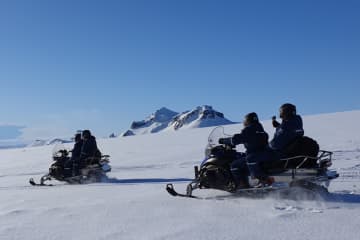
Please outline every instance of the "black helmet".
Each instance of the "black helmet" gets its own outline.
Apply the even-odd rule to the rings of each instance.
[[[296,115],[296,106],[292,104],[288,103],[283,104],[280,108],[279,111],[280,118],[284,119],[282,120],[287,120],[291,118],[291,117]]]
[[[91,134],[90,130],[84,130],[82,133],[82,137],[85,139],[89,139],[91,135]]]
[[[75,142],[79,142],[81,139],[81,134],[80,133],[76,133],[74,138]]]
[[[252,113],[247,113],[249,114],[245,115],[243,124],[245,125],[243,126],[249,126],[250,124],[259,122],[259,120],[257,114],[254,112],[250,112]]]

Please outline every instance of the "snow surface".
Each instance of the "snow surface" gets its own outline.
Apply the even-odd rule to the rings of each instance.
[[[280,198],[276,195],[254,198],[234,196],[228,193],[215,190],[201,190],[194,193],[205,199],[188,199],[171,197],[165,190],[166,183],[172,182],[178,191],[184,191],[187,183],[193,176],[193,167],[202,160],[208,135],[213,128],[206,128],[137,136],[126,138],[99,139],[98,144],[103,153],[110,154],[113,171],[109,174],[110,180],[106,183],[99,183],[84,185],[69,185],[57,182],[55,187],[33,187],[28,184],[28,180],[31,176],[37,179],[46,172],[51,162],[51,154],[53,146],[30,148],[0,150],[0,239],[53,239],[77,239],[81,240],[98,239],[205,239],[256,239],[290,239],[294,240],[313,239],[321,240],[342,239],[360,239],[360,206],[360,111],[347,112],[304,117],[305,134],[318,140],[322,149],[334,151],[335,157],[333,168],[337,170],[341,176],[332,182],[329,188],[331,195],[314,200],[290,198]],[[240,131],[241,124],[225,126],[226,132],[233,133]],[[264,126],[271,136],[274,132],[269,121],[265,121]]]

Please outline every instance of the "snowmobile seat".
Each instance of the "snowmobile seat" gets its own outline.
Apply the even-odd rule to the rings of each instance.
[[[98,164],[100,164],[101,158],[102,160],[102,155],[100,151],[97,149],[94,155],[94,156],[89,157],[85,159],[86,166]]]
[[[86,160],[86,164],[87,166],[91,165],[95,165],[100,163],[101,158],[97,157],[88,157]]]

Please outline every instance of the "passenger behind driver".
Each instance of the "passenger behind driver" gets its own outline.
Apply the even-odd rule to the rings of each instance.
[[[280,107],[279,112],[280,117],[283,121],[281,123],[277,122],[275,115],[272,119],[272,123],[274,128],[276,128],[274,136],[269,145],[271,149],[275,150],[281,158],[286,157],[286,148],[298,138],[304,136],[304,132],[302,119],[300,115],[297,115],[296,110],[296,106],[289,103],[285,103]]]
[[[95,157],[98,150],[97,146],[96,139],[93,135],[92,137],[90,130],[84,130],[82,134],[83,143],[82,146],[80,156],[80,169],[86,167],[87,161],[89,157]]]

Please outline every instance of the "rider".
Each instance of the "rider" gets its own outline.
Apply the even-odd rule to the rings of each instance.
[[[219,139],[219,144],[234,145],[243,144],[246,149],[246,153],[245,158],[249,170],[252,177],[259,179],[259,184],[263,185],[266,184],[271,185],[273,182],[273,178],[268,177],[261,167],[260,164],[265,161],[270,161],[275,158],[273,153],[268,147],[268,135],[259,121],[256,113],[253,112],[246,115],[243,122],[244,127],[241,133],[233,135],[233,137],[227,138],[223,138]],[[239,183],[239,187],[249,187],[248,176],[243,176],[246,171],[246,164],[244,168],[244,159],[241,158],[234,161],[232,165],[233,174]]]
[[[279,153],[281,157],[285,157],[286,147],[298,138],[304,136],[304,132],[302,119],[300,115],[297,115],[296,110],[296,106],[289,103],[285,103],[280,107],[279,112],[280,117],[283,121],[281,123],[277,122],[274,115],[272,119],[272,124],[274,128],[276,128],[274,136],[269,145],[271,148]]]
[[[79,159],[80,157],[82,147],[83,143],[83,141],[81,137],[81,134],[79,133],[78,132],[75,136],[75,142],[74,147],[72,151],[72,155],[71,159],[75,161]]]
[[[82,133],[83,144],[82,144],[80,156],[80,169],[86,167],[87,162],[85,161],[90,157],[95,157],[98,150],[97,146],[96,139],[93,135],[92,137],[90,130],[84,130]]]
[[[71,173],[74,177],[75,173],[75,169],[78,164],[80,158],[81,150],[83,142],[80,133],[76,133],[74,138],[75,142],[74,146],[71,152],[72,152],[71,158],[65,163],[65,171],[66,171],[65,175],[70,175]]]

